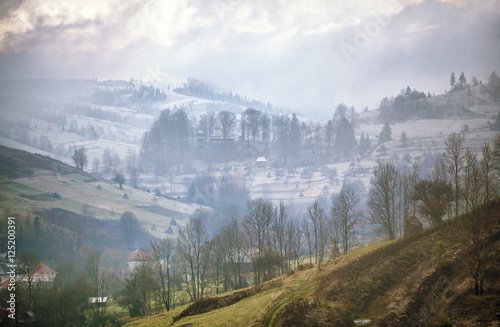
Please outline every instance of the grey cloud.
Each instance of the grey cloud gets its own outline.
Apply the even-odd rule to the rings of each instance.
[[[12,15],[13,10],[14,11],[22,5],[23,5],[24,1],[20,0],[3,0],[5,1],[0,1],[0,20],[4,19]]]
[[[500,5],[495,1],[453,3],[428,0],[406,7],[370,38],[368,45],[357,52],[349,63],[341,49],[342,42],[353,45],[357,33],[375,19],[367,13],[355,13],[361,5],[338,8],[333,4],[327,8],[332,22],[351,22],[350,17],[358,16],[366,18],[358,25],[347,25],[344,29],[309,35],[307,31],[318,26],[311,23],[316,18],[273,3],[262,2],[252,8],[253,3],[240,0],[222,0],[213,2],[190,1],[201,21],[193,21],[186,30],[175,30],[174,45],[166,47],[158,37],[169,35],[173,22],[163,21],[165,31],[160,35],[151,35],[152,31],[142,31],[140,35],[135,35],[134,23],[143,23],[148,17],[141,9],[145,4],[154,5],[150,2],[140,2],[115,8],[115,16],[83,20],[51,27],[44,18],[38,22],[38,28],[24,35],[16,52],[7,49],[0,53],[0,74],[11,77],[140,78],[146,74],[147,67],[161,67],[171,81],[182,81],[189,76],[201,78],[219,86],[224,91],[230,90],[280,106],[284,106],[325,119],[330,117],[336,104],[342,102],[360,108],[362,103],[372,108],[383,97],[393,95],[406,85],[437,93],[448,87],[447,80],[452,70],[463,70],[467,76],[476,75],[483,80],[492,69],[499,69]],[[273,27],[269,33],[257,34],[237,32],[234,27],[245,22],[226,16],[236,12],[240,3],[253,9],[249,19],[257,19],[257,13],[267,10],[267,20]],[[418,29],[431,26],[427,31]]]

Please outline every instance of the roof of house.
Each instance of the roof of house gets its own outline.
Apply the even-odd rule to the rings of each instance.
[[[46,265],[43,263],[41,261],[38,267],[33,274],[36,275],[48,275],[57,274],[57,272]]]
[[[422,226],[422,222],[414,215],[413,215],[409,218],[408,223],[409,225],[413,225]]]
[[[141,250],[136,250],[130,253],[130,259],[133,260],[139,260],[148,259],[149,255],[145,252]]]
[[[7,275],[10,269],[9,268],[6,263],[0,263],[0,275]]]
[[[108,299],[108,297],[89,297],[88,299],[88,303],[98,304],[102,303],[106,303]]]
[[[5,289],[7,289],[9,285],[9,279],[6,280],[2,283],[0,285],[0,290]]]
[[[267,161],[265,157],[257,157],[256,162],[266,162]]]

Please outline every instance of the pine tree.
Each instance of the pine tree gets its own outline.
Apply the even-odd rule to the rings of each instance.
[[[454,72],[452,72],[450,79],[451,90],[453,90],[455,86],[456,81]]]
[[[333,121],[335,124],[335,130],[336,134],[335,139],[335,150],[338,155],[342,157],[347,157],[351,155],[357,144],[356,141],[352,124],[349,120],[349,110],[346,105],[341,103],[337,106],[333,117]]]
[[[299,121],[295,113],[294,113],[291,120],[290,125],[290,150],[291,158],[293,158],[298,159],[300,155],[301,140],[300,125]]]
[[[368,134],[365,138],[364,133],[362,133],[361,136],[358,149],[360,154],[362,155],[371,147],[369,136]]]
[[[386,122],[382,130],[379,135],[379,144],[392,140],[392,131],[387,121]]]
[[[463,72],[462,72],[459,78],[459,83],[461,88],[462,86],[462,88],[466,86],[467,83],[466,78]]]
[[[400,142],[404,145],[402,146],[406,146],[407,140],[407,135],[405,131],[404,130],[401,134],[400,138]]]

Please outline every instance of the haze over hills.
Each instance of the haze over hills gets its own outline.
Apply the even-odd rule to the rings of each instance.
[[[493,69],[499,71],[499,27],[500,7],[496,0],[470,1],[462,0],[448,1],[432,0],[424,1],[392,0],[348,3],[319,0],[297,0],[291,5],[280,1],[260,2],[234,0],[165,2],[158,0],[149,1],[147,5],[109,0],[94,0],[83,3],[26,0],[21,2],[8,2],[1,5],[0,44],[0,77],[5,80],[32,78],[87,78],[157,81],[180,85],[189,77],[195,76],[220,87],[297,111],[306,110],[315,118],[328,119],[330,114],[324,109],[341,102],[360,108],[361,103],[372,109],[383,95],[388,95],[407,85],[439,94],[448,87],[441,79],[452,71],[463,70],[467,75],[476,74],[484,80]]]
[[[436,112],[397,121],[389,119],[392,132],[392,140],[383,144],[384,152],[379,151],[378,137],[386,120],[379,109],[350,115],[356,141],[360,144],[361,136],[372,138],[369,147],[362,153],[341,157],[335,156],[325,139],[327,124],[298,114],[301,126],[302,148],[314,149],[317,160],[299,159],[293,164],[296,174],[282,170],[288,166],[279,163],[276,131],[270,131],[269,140],[263,140],[262,130],[258,130],[257,141],[243,152],[239,149],[232,157],[219,158],[197,157],[189,166],[193,166],[184,172],[178,169],[175,173],[155,174],[143,164],[144,158],[141,152],[144,133],[149,130],[162,110],[184,110],[190,121],[188,136],[190,143],[196,143],[197,133],[201,132],[200,117],[210,112],[231,111],[241,121],[243,111],[250,105],[272,118],[283,114],[291,116],[291,112],[232,93],[216,93],[210,85],[193,79],[182,87],[173,92],[169,85],[154,83],[148,86],[139,82],[82,80],[30,80],[14,82],[3,82],[1,86],[3,109],[1,144],[50,156],[73,166],[73,150],[84,146],[89,158],[84,170],[110,178],[118,171],[128,175],[131,164],[138,166],[140,183],[134,186],[152,190],[157,189],[170,196],[186,197],[189,185],[196,175],[214,168],[220,171],[224,169],[241,176],[252,198],[264,197],[273,201],[284,200],[291,206],[302,210],[319,196],[327,198],[339,191],[344,182],[353,181],[368,188],[371,170],[379,159],[387,159],[409,165],[441,152],[447,135],[457,132],[465,132],[467,144],[478,150],[485,142],[493,139],[495,132],[491,129],[500,110],[486,85],[470,86],[466,89],[426,98],[422,100]],[[240,126],[232,127],[231,136],[237,143],[241,137]],[[263,167],[256,167],[256,157],[266,157],[268,163]],[[337,171],[337,176],[330,182],[324,172],[329,169]],[[313,167],[311,174],[303,172],[305,167]],[[403,145],[400,139],[403,131],[407,136]],[[220,133],[215,123],[214,132]],[[331,118],[336,113],[332,107]],[[310,142],[322,142],[313,146]]]
[[[206,0],[89,0],[85,1],[17,0],[0,2],[0,326],[58,327],[175,326],[497,326],[500,318],[499,275],[500,103],[500,3],[496,0],[391,0],[369,1],[295,0],[291,1]]]
[[[463,320],[476,324],[480,318],[460,312],[457,303],[466,303],[491,320],[497,311],[488,305],[496,302],[494,285],[497,233],[489,226],[481,240],[491,240],[483,268],[489,272],[476,279],[489,295],[476,302],[463,293],[471,279],[461,262],[467,262],[469,248],[455,236],[463,218],[454,218],[451,203],[459,203],[461,211],[478,209],[483,197],[472,208],[468,197],[452,202],[451,179],[438,194],[425,182],[438,176],[441,154],[448,148],[452,138],[461,138],[463,155],[472,166],[483,167],[485,144],[495,139],[500,125],[500,107],[496,72],[491,74],[489,84],[463,82],[444,94],[434,96],[406,87],[397,96],[382,98],[380,108],[359,113],[342,103],[333,108],[330,121],[322,122],[230,92],[219,93],[203,82],[191,79],[181,88],[130,81],[62,80],[30,80],[3,82],[0,86],[0,101],[2,106],[0,206],[7,215],[15,214],[22,229],[20,251],[30,251],[60,272],[75,296],[105,295],[113,299],[109,310],[86,308],[84,319],[114,319],[121,324],[140,314],[153,315],[130,326],[196,323],[279,325],[309,321],[320,325],[337,323],[379,325]],[[394,181],[416,180],[414,187],[429,187],[417,200],[400,187],[391,234],[384,234],[374,217],[374,180],[384,165],[395,170]],[[331,224],[339,198],[350,191],[354,202],[351,229],[354,238],[337,245],[337,225]],[[90,267],[90,259],[103,257],[97,270],[107,278],[106,288],[84,291],[74,278]],[[411,205],[428,231],[389,244],[379,243],[363,249],[369,243],[406,236]],[[164,260],[175,260],[167,264],[173,275],[161,275],[148,286],[141,279],[147,268]],[[252,235],[251,217],[265,217],[269,213],[266,243]],[[348,292],[359,293],[361,303],[342,292],[347,274],[356,277]],[[184,244],[191,244],[202,253],[200,262],[193,260]],[[176,256],[155,260],[159,247]],[[426,203],[442,209],[438,215],[424,211]],[[144,291],[142,300],[134,299],[135,286]],[[218,299],[209,297],[233,289],[234,293]],[[434,251],[438,242],[444,244],[444,255]],[[494,184],[496,174],[479,175]],[[49,314],[38,320],[53,324]],[[484,198],[494,199],[495,186]],[[82,318],[67,313],[62,320]],[[329,311],[335,306],[346,306],[345,310]],[[224,320],[225,315],[245,318]],[[42,300],[34,310],[44,310]],[[231,233],[242,233],[229,242]],[[286,276],[260,285],[278,275]],[[484,192],[481,181],[476,194]],[[168,312],[156,315],[165,305]],[[315,216],[320,227],[313,230]],[[164,296],[160,303],[151,296]],[[191,243],[198,234],[201,243]],[[496,213],[497,202],[489,210]],[[228,250],[238,242],[238,250]],[[411,266],[416,270],[407,278]]]

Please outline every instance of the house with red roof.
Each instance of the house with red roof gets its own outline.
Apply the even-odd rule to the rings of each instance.
[[[52,269],[42,262],[40,262],[37,268],[33,271],[31,281],[33,284],[38,283],[53,283],[57,275],[56,271]],[[16,282],[28,282],[28,276],[23,274],[19,274],[19,271],[17,276],[16,274]],[[9,285],[10,279],[7,279],[0,284],[0,290],[7,289]]]
[[[33,273],[32,276],[32,283],[43,282],[48,282],[53,283],[57,275],[57,272],[46,265],[42,262],[40,262],[40,263]],[[18,278],[19,281],[28,281],[28,276],[24,275],[19,275]]]

